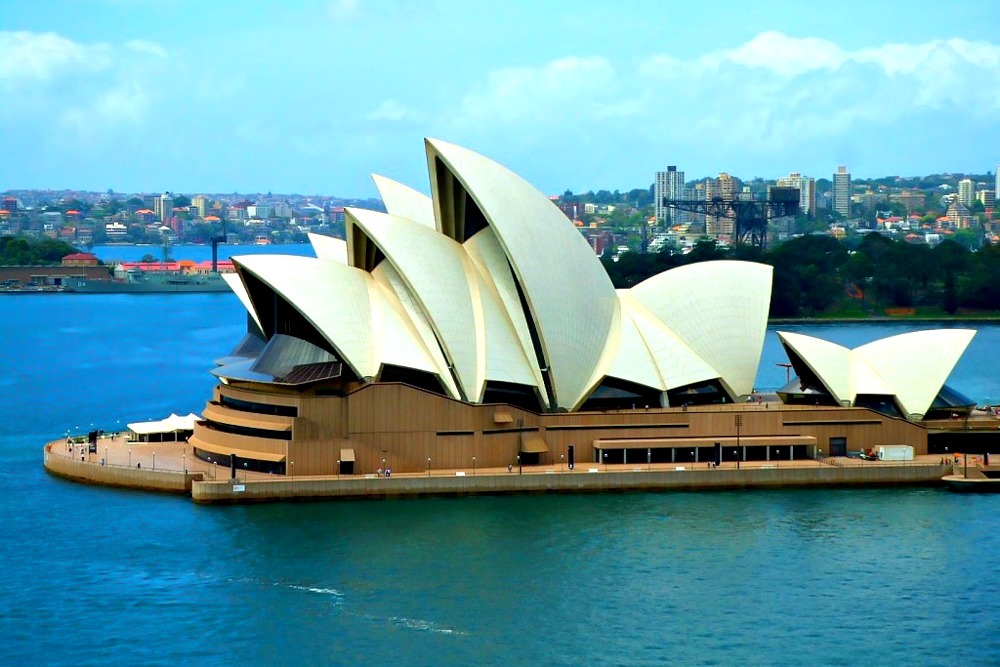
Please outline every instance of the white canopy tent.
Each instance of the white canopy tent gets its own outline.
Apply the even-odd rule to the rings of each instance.
[[[168,418],[157,421],[141,422],[128,424],[130,441],[149,442],[167,442],[180,441],[193,432],[195,423],[202,418],[194,413],[190,413],[186,416],[181,416],[172,413]]]

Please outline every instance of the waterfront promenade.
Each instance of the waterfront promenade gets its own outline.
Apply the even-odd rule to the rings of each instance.
[[[188,443],[129,443],[122,435],[98,438],[96,452],[90,452],[87,443],[69,443],[64,439],[45,444],[45,468],[52,474],[87,483],[190,495],[198,503],[239,503],[306,499],[379,498],[412,496],[529,493],[567,493],[658,490],[686,490],[915,484],[936,484],[953,469],[952,462],[938,455],[921,456],[910,462],[885,462],[836,457],[817,460],[726,462],[718,466],[702,463],[609,464],[579,463],[571,471],[565,463],[511,468],[435,469],[425,473],[394,473],[388,478],[373,474],[307,476],[286,476],[238,470],[233,480],[230,470],[195,458]]]

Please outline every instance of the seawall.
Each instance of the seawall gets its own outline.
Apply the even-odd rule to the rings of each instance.
[[[70,480],[99,485],[129,488],[186,495],[191,493],[193,483],[203,477],[202,472],[192,472],[140,469],[115,465],[102,465],[98,463],[77,460],[65,456],[53,455],[46,446],[44,454],[44,467],[50,473]]]
[[[952,471],[950,465],[915,463],[893,464],[883,463],[876,465],[824,465],[777,467],[651,470],[639,468],[606,472],[595,468],[579,468],[573,471],[521,474],[511,473],[445,476],[438,474],[429,476],[288,478],[257,480],[194,481],[190,490],[193,500],[199,503],[244,503],[295,500],[379,498],[497,494],[709,490],[763,488],[913,485],[938,485],[942,476]]]

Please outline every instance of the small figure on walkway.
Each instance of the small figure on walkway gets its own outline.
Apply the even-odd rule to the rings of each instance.
[[[391,476],[391,469],[387,467],[385,470],[385,477],[387,477],[387,478]]]
[[[507,469],[508,469],[508,473],[511,473],[513,468],[512,464],[508,464]]]
[[[381,477],[383,476],[383,470],[380,466],[377,470],[377,474],[380,478]]]

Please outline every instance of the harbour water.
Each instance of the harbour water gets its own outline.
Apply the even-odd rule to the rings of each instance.
[[[0,300],[0,482],[0,561],[4,564],[0,595],[0,664],[368,664],[436,665],[887,664],[996,665],[1000,654],[1000,495],[968,496],[924,488],[508,497],[199,507],[184,498],[85,486],[47,476],[42,469],[40,444],[70,431],[122,428],[124,423],[201,410],[214,382],[207,370],[240,339],[245,320],[239,300],[228,294],[182,295],[27,295]],[[1000,349],[1000,326],[983,325],[949,383],[978,401],[1000,401],[995,350]],[[923,325],[782,325],[851,346]],[[772,328],[768,334],[758,384],[769,389],[784,383],[783,355]]]

